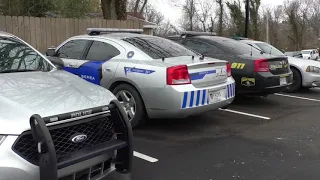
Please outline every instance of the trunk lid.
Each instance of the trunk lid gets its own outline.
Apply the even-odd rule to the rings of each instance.
[[[195,56],[193,60],[191,56],[182,56],[180,57],[167,58],[163,61],[169,66],[182,65],[187,65],[189,74],[190,76],[191,82],[195,87],[199,88],[211,86],[218,84],[225,83],[228,77],[227,74],[226,61],[210,58],[206,57],[202,60],[201,61],[199,56]]]
[[[268,58],[268,61],[270,72],[275,75],[283,74],[288,73],[290,72],[289,67],[289,63],[287,57],[276,57],[274,58]]]

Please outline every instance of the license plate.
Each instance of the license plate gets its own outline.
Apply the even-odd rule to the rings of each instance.
[[[284,76],[284,78],[280,78],[280,85],[286,85],[287,84],[287,80]]]
[[[209,102],[210,104],[215,103],[221,101],[225,98],[225,94],[224,90],[220,90],[216,91],[209,91],[209,95],[208,99],[209,97]]]

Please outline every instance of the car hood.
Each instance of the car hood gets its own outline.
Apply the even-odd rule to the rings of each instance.
[[[20,135],[23,131],[31,129],[30,128],[29,120],[32,114],[38,114],[43,117],[76,111],[101,106],[109,104],[111,100],[115,99],[115,96],[108,90],[88,82],[68,72],[60,70],[54,70],[50,72],[32,72],[8,73],[0,74],[0,134],[5,134]]]
[[[296,65],[300,67],[303,66],[303,67],[312,66],[319,67],[320,69],[320,62],[318,61],[307,59],[297,58],[288,56],[288,60],[290,64],[292,64]]]

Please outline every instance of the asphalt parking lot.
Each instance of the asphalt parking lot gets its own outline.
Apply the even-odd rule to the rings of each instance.
[[[153,120],[147,126],[134,131],[134,145],[135,155],[132,175],[122,179],[143,180],[175,180],[179,179],[188,180],[205,179],[203,180],[232,179],[268,180],[283,179],[297,180],[306,179],[311,180],[320,178],[319,168],[320,164],[320,115],[319,111],[320,101],[320,89],[307,89],[297,93],[288,94],[282,93],[269,96],[265,98],[238,98],[226,111],[218,110],[186,119],[171,119]]]

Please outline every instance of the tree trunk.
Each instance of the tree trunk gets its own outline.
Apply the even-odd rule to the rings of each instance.
[[[139,6],[140,0],[136,0],[135,6],[134,9],[134,13],[137,13],[138,12],[138,8]]]
[[[115,0],[101,0],[101,6],[103,14],[104,19],[110,20],[113,19],[117,19],[117,17],[115,7]]]
[[[223,28],[223,14],[224,10],[223,8],[223,4],[222,0],[217,0],[217,2],[219,5],[219,11],[220,9],[219,18],[218,31],[218,35],[221,36],[222,36]]]
[[[144,0],[143,6],[142,6],[140,10],[140,14],[143,14],[143,11],[148,1],[149,0]]]

